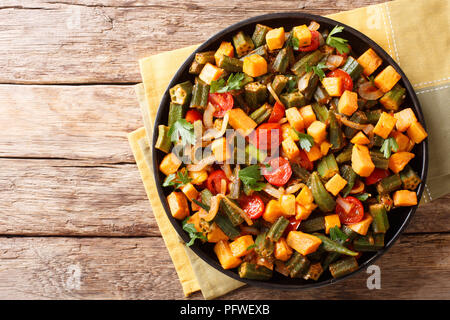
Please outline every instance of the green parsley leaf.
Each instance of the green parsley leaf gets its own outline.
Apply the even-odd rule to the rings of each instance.
[[[339,26],[337,24],[329,34],[326,40],[326,44],[335,48],[336,48],[339,53],[344,54],[342,53],[347,53],[349,52],[349,48],[347,44],[348,40],[339,37],[335,37],[333,36],[334,34],[342,32],[344,28],[343,26]]]
[[[383,152],[385,158],[388,159],[391,155],[391,153],[392,151],[397,152],[399,147],[396,141],[393,137],[388,137],[390,138],[385,139],[380,150],[382,152]]]
[[[239,90],[241,89],[243,85],[243,81],[245,78],[245,74],[241,72],[237,73],[233,73],[231,74],[226,82],[223,78],[216,81],[212,81],[210,87],[210,92],[213,93],[223,93],[234,90]]]
[[[356,198],[361,201],[365,201],[372,195],[368,193],[362,193],[364,194],[355,195]]]
[[[245,185],[251,189],[256,191],[260,191],[265,185],[265,183],[261,182],[262,178],[261,171],[259,165],[252,165],[240,170],[238,175],[240,179],[243,183]]]
[[[303,133],[296,131],[298,130],[292,129],[295,131],[299,138],[299,142],[301,149],[305,150],[305,151],[309,152],[311,148],[314,144],[314,140],[313,137],[308,134]]]
[[[174,173],[167,176],[163,183],[163,187],[174,186],[176,190],[177,189],[183,186],[192,181],[192,179],[188,176],[188,172],[186,171],[178,171],[176,174]]]
[[[170,128],[168,134],[172,142],[177,142],[181,138],[182,143],[183,145],[190,144],[195,144],[195,140],[194,128],[193,124],[190,123],[184,119],[178,119]]]
[[[337,242],[344,243],[348,238],[348,237],[338,226],[334,226],[332,229],[331,227],[329,231],[330,235],[330,239]]]
[[[182,227],[189,235],[190,237],[190,241],[185,245],[190,246],[194,244],[195,239],[199,239],[207,241],[207,240],[206,236],[202,233],[197,231],[194,224],[188,223],[188,221],[190,217],[187,217],[182,223]]]

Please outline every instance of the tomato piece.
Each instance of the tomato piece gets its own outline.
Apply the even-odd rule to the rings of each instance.
[[[228,190],[228,185],[230,182],[226,176],[225,172],[224,171],[219,169],[214,171],[209,174],[207,181],[207,188],[215,195],[221,192],[221,180],[225,180],[227,184],[227,188]]]
[[[292,169],[290,165],[289,161],[281,157],[277,157],[279,158],[274,158],[269,161],[270,168],[266,167],[262,169],[262,173],[268,182],[276,186],[283,186],[288,182],[292,175]]]
[[[267,122],[270,123],[278,123],[285,115],[285,107],[281,104],[277,102],[275,102],[272,112]]]
[[[390,174],[389,170],[385,169],[383,169],[375,168],[371,175],[366,178],[365,181],[366,185],[372,185],[378,182],[384,178],[389,176]]]
[[[224,93],[210,93],[208,97],[208,101],[216,108],[215,113],[214,111],[213,116],[219,118],[223,118],[225,114],[228,110],[232,109],[234,105],[234,101],[233,97],[230,92],[226,92]]]
[[[313,51],[318,49],[320,43],[319,36],[319,32],[314,30],[312,31],[311,32],[311,44],[307,46],[300,47],[299,46],[298,51],[306,52]]]
[[[255,131],[251,133],[249,137],[249,141],[259,149],[265,150],[269,150],[273,147],[278,148],[282,141],[282,135],[281,126],[277,123],[264,123],[257,127]]]
[[[347,213],[343,208],[343,207],[338,204],[340,203],[336,203],[336,208],[335,210],[339,217],[341,223],[346,224],[356,223],[361,221],[363,219],[364,213],[364,209],[362,204],[361,201],[356,198],[351,196],[347,196],[346,198],[342,198],[342,200],[346,201],[348,203],[354,204],[351,210]]]
[[[353,91],[353,81],[349,74],[346,72],[340,69],[337,69],[330,72],[325,76],[330,77],[337,77],[342,79],[343,85],[343,90]]]
[[[300,149],[300,152],[298,157],[294,160],[292,160],[300,165],[300,166],[309,171],[312,171],[314,167],[313,162],[311,162],[307,156],[306,152],[302,149]]]
[[[264,203],[259,195],[253,194],[253,195],[241,197],[240,204],[240,206],[245,213],[252,219],[256,219],[261,217],[264,211],[265,206]]]
[[[295,217],[291,217],[290,219],[289,217],[289,223],[286,229],[288,231],[286,232],[293,231],[297,231],[298,228],[301,222],[301,219],[298,219],[298,221]]]
[[[198,120],[202,120],[203,119],[203,115],[198,111],[194,109],[189,109],[191,110],[188,110],[185,117],[186,121],[187,121],[193,124],[194,122]]]

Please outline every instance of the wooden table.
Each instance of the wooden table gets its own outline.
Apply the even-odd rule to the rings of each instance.
[[[372,4],[370,0],[252,1],[185,1],[163,0],[139,1],[98,0],[39,1],[2,0],[0,6],[0,112],[0,236],[0,299],[184,299],[183,293],[152,213],[125,134],[143,125],[132,86],[140,81],[137,59],[145,56],[201,42],[228,25],[248,17],[272,12],[301,10],[322,15]],[[449,223],[450,196],[446,196],[418,210],[411,224],[392,249],[378,261],[382,275],[381,290],[367,290],[365,272],[331,287],[297,292],[273,291],[246,287],[224,296],[229,299],[410,298],[450,298]],[[202,299],[201,293],[197,293],[191,298]]]

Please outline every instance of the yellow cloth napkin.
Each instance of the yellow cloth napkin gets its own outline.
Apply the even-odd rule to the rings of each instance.
[[[357,29],[375,41],[389,53],[400,65],[412,83],[421,102],[428,127],[430,138],[430,150],[440,150],[439,154],[430,153],[430,164],[429,177],[422,201],[427,202],[447,193],[450,185],[450,162],[441,160],[450,153],[450,147],[448,143],[450,126],[446,125],[449,118],[446,108],[450,94],[450,74],[448,30],[449,1],[443,0],[399,0],[331,15],[327,16]],[[224,275],[208,265],[183,244],[170,223],[159,200],[151,170],[151,156],[148,143],[151,139],[152,127],[161,97],[174,74],[185,60],[199,45],[188,47],[144,58],[139,61],[143,84],[136,85],[136,91],[140,104],[146,130],[141,128],[129,134],[129,140],[157,222],[179,277],[184,293],[188,295],[200,289],[205,299],[215,298],[243,285],[242,283]],[[439,145],[439,149],[432,148]]]

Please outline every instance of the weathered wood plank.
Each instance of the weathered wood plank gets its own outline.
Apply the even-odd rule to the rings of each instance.
[[[0,234],[13,235],[33,235],[126,236],[156,236],[160,235],[141,181],[138,170],[134,164],[102,166],[94,166],[78,161],[54,160],[50,161],[40,160],[10,160],[0,159],[0,167],[4,168],[0,171]]]
[[[49,235],[82,236],[156,236],[160,235],[142,184],[138,170],[134,164],[116,165],[91,165],[90,162],[62,160],[30,160],[0,159],[0,167],[5,168],[0,173],[0,235]],[[446,217],[450,211],[450,195],[447,196],[419,209],[406,231],[407,233],[450,232],[450,223]]]
[[[0,76],[0,83],[123,83],[140,81],[137,60],[145,56],[202,42],[225,27],[246,18],[267,13],[287,11],[301,11],[323,15],[378,3],[385,0],[353,0],[330,1],[326,0],[306,1],[278,1],[264,0],[245,2],[236,0],[224,1],[184,1],[166,0],[144,1],[128,1],[106,0],[93,2],[88,0],[54,1],[31,0],[26,2],[18,0],[7,0],[0,3],[0,47],[2,51],[0,62],[2,69]]]
[[[78,159],[92,159],[102,163],[135,162],[127,140],[126,134],[142,126],[142,120],[138,103],[135,95],[133,86],[102,85],[94,86],[44,86],[0,85],[0,104],[1,108],[0,127],[4,129],[6,134],[0,135],[0,157],[26,157]]]
[[[182,290],[161,238],[126,238],[122,239],[92,238],[0,238],[0,299],[183,299]],[[303,291],[284,291],[245,287],[225,295],[223,299],[303,299],[450,299],[450,283],[444,280],[449,279],[450,234],[432,234],[429,235],[402,236],[399,242],[375,264],[381,268],[381,290],[368,290],[366,284],[368,275],[364,271],[353,277],[331,286]],[[193,299],[201,299],[201,294],[194,294]]]

